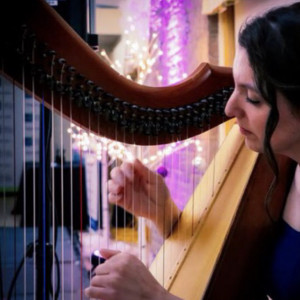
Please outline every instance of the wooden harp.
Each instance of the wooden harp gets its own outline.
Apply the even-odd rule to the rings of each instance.
[[[2,4],[1,15],[1,74],[43,103],[46,107],[59,113],[82,127],[101,135],[124,142],[143,145],[165,143],[186,139],[215,126],[225,121],[224,108],[232,90],[233,84],[231,69],[203,63],[184,81],[173,86],[158,88],[142,86],[128,80],[118,74],[102,61],[93,51],[43,0],[8,2]],[[189,210],[184,211],[180,223],[194,233],[184,243],[184,250],[179,253],[175,265],[166,270],[158,271],[158,280],[172,292],[185,299],[256,299],[260,278],[260,260],[268,245],[271,222],[266,213],[263,204],[264,196],[272,179],[272,173],[267,173],[266,162],[261,158],[246,150],[237,133],[233,133],[232,142],[235,146],[234,150],[228,146],[220,155],[220,162],[229,159],[230,163],[224,165],[220,174],[214,197],[208,196],[208,201],[213,203],[204,215],[197,215],[195,228],[191,229]],[[180,231],[175,229],[174,234],[166,241],[153,264],[152,271],[163,261],[168,259],[169,245],[181,240]],[[220,222],[222,214],[218,213],[224,206],[229,208],[226,223]],[[206,236],[214,235],[214,229],[223,231],[214,241],[210,242]],[[279,201],[277,207],[272,207],[272,212],[276,215],[280,214],[283,201]],[[240,189],[234,196],[229,193],[233,184]],[[282,200],[286,189],[276,192],[276,197]],[[263,169],[266,173],[262,181],[259,174]],[[42,270],[50,271],[46,262]],[[6,260],[1,252],[2,266]],[[241,171],[246,163],[245,172],[241,177]],[[44,290],[38,289],[38,297]],[[47,276],[41,271],[40,276]],[[253,226],[253,215],[256,221]],[[6,22],[7,14],[10,18]],[[288,169],[285,163],[283,168]]]

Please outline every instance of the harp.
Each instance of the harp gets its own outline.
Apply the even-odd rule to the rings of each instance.
[[[174,86],[159,88],[141,86],[131,82],[119,75],[103,62],[44,1],[18,1],[19,10],[15,12],[14,5],[6,3],[1,11],[1,73],[4,78],[11,81],[51,110],[94,133],[122,142],[142,145],[167,143],[188,138],[226,121],[223,110],[232,89],[233,81],[230,69],[202,63],[186,80]],[[150,269],[160,282],[173,293],[185,299],[257,299],[260,285],[262,260],[270,240],[272,224],[264,208],[264,196],[272,179],[263,157],[246,150],[237,132],[233,130],[223,150],[219,153],[217,166],[219,170],[213,196],[203,194],[204,203],[196,202],[200,206],[187,207],[172,235],[164,243]],[[44,282],[53,267],[47,260],[47,252],[53,250],[46,248],[31,250],[41,254],[36,259],[41,259],[44,263],[37,272]],[[276,206],[272,207],[272,212],[278,217],[282,208],[288,178],[283,175],[282,184],[276,192]],[[290,167],[283,158],[279,158],[282,174],[289,174]],[[46,286],[37,286],[37,297],[41,297],[43,293],[51,288],[47,282]],[[7,258],[1,253],[1,267],[5,266]],[[205,179],[199,189],[207,190]],[[174,254],[174,244],[185,245],[177,249]],[[190,233],[182,237],[182,227]],[[190,214],[194,207],[198,207],[196,213]],[[5,283],[5,274],[1,273],[1,279]],[[8,15],[12,18],[7,22],[4,15]],[[177,257],[170,259],[170,251]],[[62,285],[66,274],[62,272]],[[83,176],[80,169],[78,177]],[[51,294],[56,297],[54,289]],[[265,175],[261,178],[262,169]],[[43,121],[47,123],[47,115]]]

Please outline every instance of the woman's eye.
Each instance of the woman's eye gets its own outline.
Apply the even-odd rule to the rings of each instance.
[[[246,101],[254,105],[257,105],[261,103],[261,101],[252,99],[248,97],[247,96]]]

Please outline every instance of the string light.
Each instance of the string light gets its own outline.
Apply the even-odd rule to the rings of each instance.
[[[125,28],[123,32],[123,37],[125,41],[125,58],[123,63],[117,60],[112,61],[109,56],[104,49],[99,52],[101,56],[110,66],[128,79],[135,81],[140,84],[145,84],[147,78],[151,76],[153,72],[152,67],[159,58],[163,53],[160,49],[157,38],[159,34],[153,33],[149,39],[147,33],[141,38],[137,33],[137,29],[136,24],[140,24],[141,20],[138,20],[132,16],[128,16],[126,20]],[[156,76],[162,76],[156,72]]]
[[[74,149],[78,151],[81,150],[85,153],[94,154],[100,162],[102,158],[102,152],[106,151],[109,156],[112,160],[118,159],[128,161],[133,161],[135,156],[134,155],[135,149],[130,145],[115,141],[104,137],[98,136],[93,133],[88,133],[79,127],[71,124],[70,128],[67,129],[67,131],[71,136],[73,140],[72,144]],[[163,149],[159,149],[149,156],[142,159],[142,162],[150,167],[159,164],[163,157],[165,158],[173,153],[191,145],[195,145],[197,153],[196,158],[192,161],[193,165],[198,166],[202,160],[201,155],[203,149],[201,145],[201,141],[194,138],[185,140],[184,142],[177,142],[166,145]]]
[[[158,39],[160,46],[160,48],[163,53],[160,59],[159,63],[156,67],[162,75],[159,80],[163,86],[173,84],[186,78],[188,58],[187,51],[187,47],[189,28],[188,11],[191,5],[191,0],[178,0],[174,1],[164,0],[151,0],[151,18],[150,22],[151,32],[155,32],[158,33]]]

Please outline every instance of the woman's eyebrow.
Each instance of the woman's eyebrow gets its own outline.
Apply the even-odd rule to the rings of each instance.
[[[251,90],[256,93],[259,94],[261,93],[259,91],[255,84],[247,83],[242,83],[239,85],[243,88],[247,88],[245,89]]]

